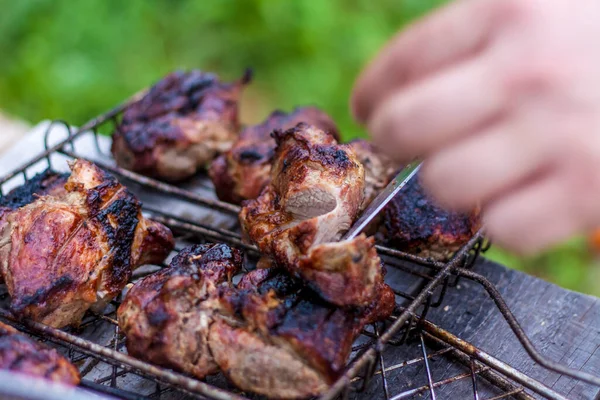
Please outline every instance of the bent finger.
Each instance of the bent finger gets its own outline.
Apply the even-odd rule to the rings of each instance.
[[[395,36],[363,72],[356,81],[351,100],[351,110],[358,121],[365,122],[369,119],[373,110],[393,91],[413,81],[475,53],[484,47],[493,29],[493,20],[498,17],[494,6],[499,2],[492,0],[465,0],[454,2]]]
[[[583,227],[582,221],[573,211],[574,204],[570,201],[568,191],[564,189],[563,180],[556,174],[552,174],[538,180],[514,192],[484,208],[484,226],[491,239],[506,248],[521,254],[531,254],[545,249],[570,237]]]
[[[544,147],[552,145],[544,141],[529,141],[509,123],[496,125],[481,133],[475,134],[433,155],[427,159],[422,172],[423,184],[441,204],[453,209],[468,210],[478,204],[484,205],[502,193],[520,185],[549,168],[549,151]]]
[[[375,140],[395,158],[404,161],[417,157],[423,157],[440,149],[464,136],[469,135],[486,123],[496,118],[509,107],[508,96],[498,79],[494,79],[495,71],[492,59],[483,55],[477,58],[468,60],[418,83],[390,95],[375,112],[369,124],[369,131]]]

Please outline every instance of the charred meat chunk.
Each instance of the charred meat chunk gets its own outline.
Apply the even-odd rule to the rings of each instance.
[[[218,367],[211,354],[208,341],[209,329],[221,307],[217,294],[217,288],[222,285],[230,285],[232,276],[241,270],[242,257],[240,251],[223,244],[209,244],[190,247],[183,250],[174,258],[170,266],[136,283],[128,293],[118,310],[118,319],[120,328],[126,335],[128,352],[133,356],[157,364],[185,372],[200,378],[218,372]]]
[[[272,259],[277,266],[286,268],[293,276],[303,279],[326,300],[340,306],[350,305],[359,306],[370,303],[375,296],[376,288],[382,281],[381,262],[375,251],[373,239],[362,235],[353,240],[340,243],[335,242],[347,230],[358,215],[364,200],[364,168],[349,145],[339,145],[332,136],[317,128],[304,124],[286,131],[275,131],[274,135],[277,145],[271,172],[271,182],[257,199],[246,202],[240,213],[240,222],[247,238],[258,246],[262,253]]]
[[[228,318],[218,319],[210,330],[209,341],[212,354],[225,375],[240,388],[271,397],[283,399],[304,398],[317,395],[325,391],[342,373],[351,351],[352,344],[365,325],[389,317],[395,306],[394,294],[387,285],[382,285],[376,299],[369,306],[362,309],[345,310],[324,302],[297,280],[281,270],[254,270],[246,275],[236,289],[222,289],[220,296],[228,311],[241,326],[230,323]]]
[[[145,175],[169,181],[178,181],[191,177],[200,169],[205,167],[219,154],[229,149],[239,132],[238,103],[243,88],[251,79],[249,71],[238,81],[231,83],[222,83],[216,75],[196,70],[188,72],[178,71],[170,74],[154,85],[142,99],[128,107],[124,113],[123,118],[113,135],[112,154],[120,166]]]
[[[119,324],[127,336],[127,348],[132,355],[194,375],[200,378],[220,370],[241,389],[280,399],[306,398],[323,392],[341,374],[351,351],[352,343],[365,324],[390,317],[395,305],[394,294],[387,285],[382,285],[372,303],[360,309],[341,309],[323,301],[300,281],[293,278],[281,270],[255,270],[246,274],[235,288],[231,283],[231,275],[241,269],[241,257],[238,251],[221,244],[197,246],[184,250],[168,269],[161,271],[138,282],[127,295],[118,312]]]
[[[0,274],[7,286],[11,301],[11,311],[17,316],[29,318],[54,327],[61,327],[78,324],[86,311],[91,308],[100,309],[123,289],[135,268],[143,264],[162,262],[174,246],[173,236],[167,227],[144,218],[141,213],[141,205],[133,195],[114,178],[87,161],[77,160],[70,165],[72,172],[63,189],[41,197],[21,207],[6,213],[0,229]]]
[[[0,323],[0,369],[42,378],[68,385],[77,385],[80,380],[79,371],[66,359],[55,350],[31,339],[10,326]]]
[[[294,127],[302,121],[329,133],[339,140],[339,135],[336,125],[327,114],[315,107],[298,107],[289,114],[281,111],[276,111],[269,115],[265,121],[260,124],[243,129],[237,141],[233,144],[232,148],[214,160],[209,170],[209,174],[214,184],[217,195],[222,201],[239,204],[244,200],[257,198],[265,186],[269,183],[271,166],[276,146],[275,140],[271,134],[274,130],[286,130]]]
[[[479,209],[467,214],[448,211],[438,206],[425,192],[416,175],[415,179],[411,179],[399,194],[394,197],[384,210],[384,222],[380,234],[382,241],[401,250],[424,257],[428,257],[439,260],[447,260],[458,250],[471,239],[480,227],[481,223]]]

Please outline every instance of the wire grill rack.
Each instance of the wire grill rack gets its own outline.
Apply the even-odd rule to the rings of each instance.
[[[436,400],[442,388],[448,385],[468,385],[471,398],[476,400],[517,399],[562,399],[566,397],[471,344],[451,334],[427,319],[428,311],[443,304],[446,293],[458,284],[460,279],[467,279],[481,286],[489,295],[523,347],[534,362],[550,370],[593,385],[600,386],[600,378],[551,361],[538,352],[521,327],[499,292],[489,280],[471,269],[480,253],[489,247],[482,232],[478,232],[448,263],[441,263],[382,246],[376,248],[387,266],[389,282],[397,296],[397,308],[388,321],[367,327],[356,342],[345,373],[320,399],[374,398],[397,400],[424,397]],[[176,187],[117,167],[103,148],[99,130],[117,129],[120,116],[124,109],[142,96],[143,91],[125,103],[73,130],[64,121],[54,121],[46,131],[44,151],[0,179],[0,196],[4,195],[15,182],[29,179],[42,166],[55,170],[65,160],[77,158],[88,159],[118,177],[145,202],[144,212],[173,230],[178,240],[176,251],[186,244],[214,241],[224,242],[244,249],[250,261],[257,255],[256,248],[244,243],[235,228],[239,207],[217,200],[206,177],[200,177],[188,187]],[[109,305],[103,314],[88,314],[78,329],[57,330],[32,321],[17,321],[3,305],[9,296],[0,285],[0,319],[33,336],[56,346],[80,368],[83,388],[123,399],[184,398],[231,399],[262,398],[248,393],[243,393],[231,386],[219,375],[201,381],[133,358],[126,354],[124,339],[115,320],[119,297]],[[408,382],[399,390],[392,391],[390,380],[417,367],[423,371],[421,379]],[[436,364],[453,365],[452,374],[436,379]],[[78,145],[83,137],[94,142],[94,155],[79,150]],[[175,207],[161,207],[162,202],[174,200],[196,208],[194,212]],[[146,266],[134,273],[135,280],[155,271],[163,266]],[[50,137],[58,126],[67,136],[52,145]],[[401,348],[403,357],[390,362],[389,354]]]

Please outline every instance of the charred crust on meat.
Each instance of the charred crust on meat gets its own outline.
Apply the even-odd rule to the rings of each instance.
[[[319,158],[322,163],[327,166],[338,166],[342,168],[353,164],[348,157],[346,152],[344,150],[337,148],[333,146],[328,146],[326,147],[317,147],[316,150],[320,156]]]
[[[113,254],[113,262],[115,266],[113,272],[110,276],[111,280],[110,286],[112,291],[119,291],[129,280],[132,273],[132,258],[131,253],[135,234],[139,221],[138,217],[140,210],[140,204],[132,196],[129,198],[116,200],[108,207],[100,211],[95,217],[99,222],[103,228],[109,242],[109,246],[115,250]]]
[[[217,156],[230,147],[239,130],[238,111],[238,102],[242,88],[250,82],[252,76],[248,71],[237,81],[230,83],[221,82],[217,75],[196,70],[192,70],[188,72],[177,71],[168,75],[154,85],[142,99],[128,107],[123,114],[123,118],[113,134],[112,153],[120,166],[151,176],[171,181],[179,181],[190,177],[199,169],[204,167]]]
[[[16,209],[24,206],[36,200],[37,198],[58,190],[62,190],[68,179],[69,173],[57,173],[49,170],[40,173],[29,179],[21,186],[14,189],[5,196],[0,197],[0,208]]]
[[[227,283],[227,269],[241,270],[241,252],[225,245],[208,244],[183,249],[169,267],[143,279],[130,290],[117,312],[119,323],[127,338],[127,348],[131,355],[202,378],[220,370],[240,388],[277,398],[302,398],[319,394],[340,376],[343,371],[354,340],[366,324],[387,318],[393,310],[394,296],[387,285],[378,291],[379,295],[364,308],[339,308],[321,299],[301,281],[278,269],[254,270],[244,275],[236,287]]]
[[[74,366],[54,349],[31,339],[10,326],[0,323],[0,369],[12,371],[24,374],[43,378],[68,385],[77,385],[80,380],[79,372],[75,366]]]
[[[65,292],[69,290],[75,281],[71,276],[63,275],[53,282],[47,287],[39,288],[33,295],[21,297],[12,302],[10,307],[12,312],[16,315],[21,314],[27,307],[44,303],[61,292]]]
[[[239,157],[241,162],[244,163],[252,163],[260,160],[269,158],[269,154],[263,154],[254,149],[245,149],[239,153]]]
[[[400,249],[426,257],[430,257],[443,260],[448,258],[471,238],[479,228],[481,224],[478,210],[465,214],[445,210],[436,204],[426,193],[421,185],[418,178],[410,180],[402,191],[389,203],[384,212],[384,226],[380,235],[383,241]]]
[[[237,273],[241,268],[243,258],[242,254],[239,250],[230,248],[227,244],[219,243],[217,244],[206,244],[196,245],[183,249],[173,260],[170,267],[177,271],[193,271],[193,273],[213,281],[220,281],[225,277],[227,281],[230,281],[233,275]]]
[[[144,218],[141,213],[141,203],[113,177],[93,164],[82,159],[70,163],[72,172],[66,183],[29,203],[21,207],[4,213],[0,227],[0,236],[5,245],[0,248],[0,273],[7,286],[11,301],[10,307],[14,315],[21,318],[26,317],[54,327],[77,326],[88,309],[100,310],[121,291],[131,277],[132,270],[146,262],[162,262],[174,245],[173,237],[168,228]]]
[[[148,322],[153,326],[157,328],[164,326],[164,324],[173,318],[173,315],[165,308],[163,304],[159,304],[157,308],[156,306],[151,312],[148,312]]]
[[[313,139],[313,134],[305,134],[316,128],[303,122],[287,130],[276,130],[272,133],[277,145],[276,154],[282,151],[284,143],[288,140],[293,140],[297,145],[287,148],[287,152],[282,161],[282,172],[286,171],[290,163],[302,160],[321,164],[324,168],[328,168],[333,172],[358,167],[354,157],[350,157],[348,153],[351,149],[344,145],[339,145],[333,136],[323,130],[319,135],[324,135],[322,140],[316,143]]]

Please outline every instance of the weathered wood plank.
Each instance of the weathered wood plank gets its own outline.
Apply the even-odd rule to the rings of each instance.
[[[537,349],[547,357],[583,371],[600,374],[600,299],[568,291],[541,280],[482,259],[473,269],[488,278],[499,290]],[[569,399],[593,399],[600,389],[551,372],[533,362],[519,343],[493,302],[480,284],[463,279],[456,288],[449,291],[442,307],[432,310],[428,317],[431,321],[545,384]],[[388,378],[392,395],[427,383],[423,362],[419,362],[410,367],[389,373]],[[462,399],[473,398],[473,389],[470,378],[441,387],[435,391],[439,399]],[[433,373],[433,380],[437,381],[468,372],[467,368],[448,362],[447,357],[436,357],[430,362]],[[400,348],[386,350],[386,364],[391,365],[420,356],[421,349],[416,342]],[[355,398],[368,399],[381,398],[380,380],[376,378],[367,391]],[[481,399],[501,393],[480,380],[479,385]],[[427,391],[423,398],[430,398]]]

